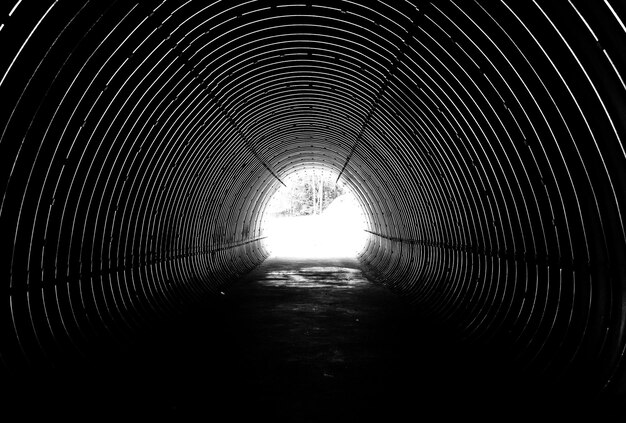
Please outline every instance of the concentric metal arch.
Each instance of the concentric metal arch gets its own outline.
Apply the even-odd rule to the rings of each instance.
[[[95,340],[124,340],[137,328],[199,300],[266,259],[262,222],[264,209],[285,176],[299,169],[321,167],[335,172],[354,190],[366,213],[369,240],[359,259],[378,280],[406,296],[429,316],[458,330],[466,339],[502,346],[527,367],[564,375],[587,375],[593,391],[625,393],[626,251],[624,212],[626,205],[626,25],[626,7],[623,1],[406,0],[277,2],[273,1],[20,1],[6,3],[0,11],[0,158],[0,221],[4,254],[1,260],[0,352],[6,367],[46,363],[89,350]]]

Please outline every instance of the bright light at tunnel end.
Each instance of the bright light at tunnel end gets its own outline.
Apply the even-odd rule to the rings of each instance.
[[[270,200],[264,216],[263,231],[265,237],[265,245],[272,257],[297,258],[352,258],[363,250],[366,239],[365,224],[363,210],[357,199],[348,186],[336,181],[337,175],[332,172],[317,171],[298,171],[285,178],[285,186],[280,188]],[[316,187],[318,207],[309,197],[309,204],[307,208],[306,201],[305,185],[310,190],[311,186]],[[320,200],[319,192],[334,192],[334,199],[332,194]],[[303,208],[298,211],[294,204]]]

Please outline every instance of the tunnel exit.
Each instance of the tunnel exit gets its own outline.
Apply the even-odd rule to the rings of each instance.
[[[266,246],[273,257],[304,257],[308,258],[333,257],[354,257],[363,249],[366,238],[363,210],[355,196],[348,186],[337,179],[337,175],[331,171],[315,170],[303,170],[291,174],[285,180],[285,185],[278,190],[271,199],[266,210],[264,222],[264,233],[266,237]]]

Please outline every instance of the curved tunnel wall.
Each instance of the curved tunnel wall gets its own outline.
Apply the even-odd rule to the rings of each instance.
[[[626,5],[621,1],[326,1],[286,2],[109,1],[19,1],[0,9],[0,97],[3,105],[0,123],[0,222],[2,234],[1,355],[6,367],[52,362],[88,348],[95,340],[131,337],[134,329],[219,290],[220,286],[266,259],[261,222],[265,206],[288,172],[314,166],[333,170],[352,187],[364,209],[370,237],[359,259],[379,281],[406,295],[431,317],[451,325],[470,340],[505,345],[518,360],[533,368],[587,380],[594,391],[624,393],[625,238],[622,211],[625,205],[626,70]]]

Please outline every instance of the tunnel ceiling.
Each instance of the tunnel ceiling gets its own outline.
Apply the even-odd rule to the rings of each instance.
[[[467,339],[503,344],[519,362],[560,375],[586,375],[593,389],[624,392],[625,236],[622,210],[625,206],[626,6],[623,1],[417,1],[113,1],[5,1],[0,12],[0,94],[2,109],[0,116],[0,222],[2,234],[1,355],[8,368],[24,362],[49,363],[74,352],[88,350],[94,339],[123,340],[155,316],[171,313],[218,290],[220,286],[266,259],[261,222],[266,204],[286,175],[298,169],[322,167],[334,172],[354,190],[365,211],[370,238],[359,259],[376,279],[406,296],[428,315],[457,328]]]

